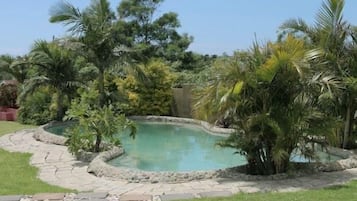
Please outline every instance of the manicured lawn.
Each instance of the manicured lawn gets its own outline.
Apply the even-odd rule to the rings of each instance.
[[[49,192],[71,192],[71,190],[66,189],[50,185],[38,179],[37,176],[38,169],[29,165],[29,160],[32,154],[15,153],[11,153],[0,149],[0,195],[23,194],[31,194]]]
[[[322,201],[339,201],[337,200],[346,201],[357,201],[357,181],[353,181],[345,185],[336,186],[318,190],[312,190],[304,191],[289,193],[265,193],[243,194],[238,194],[231,197],[221,198],[214,198],[194,199],[188,201]]]
[[[37,193],[54,192],[71,192],[71,190],[58,187],[50,185],[38,179],[37,176],[38,169],[29,165],[31,154],[17,153],[11,153],[4,150],[0,148],[0,195],[25,194],[29,195]],[[16,122],[12,122],[0,121],[0,136],[5,134],[24,129],[29,128],[34,128],[34,126],[22,125]]]
[[[31,128],[36,128],[36,126],[28,125],[24,125],[16,122],[6,121],[0,121],[0,136],[17,131],[19,130]]]

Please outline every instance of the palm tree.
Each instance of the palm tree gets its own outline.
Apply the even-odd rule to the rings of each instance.
[[[26,96],[34,91],[39,87],[46,85],[54,89],[56,94],[56,103],[57,109],[56,120],[61,121],[64,115],[64,105],[63,101],[65,95],[74,90],[72,87],[74,86],[78,86],[79,82],[77,81],[76,72],[74,65],[74,55],[69,51],[63,48],[55,43],[49,43],[45,41],[36,41],[30,53],[29,63],[33,65],[38,68],[38,74],[25,82],[24,88],[20,95],[20,101],[24,99]]]
[[[12,79],[11,78],[13,77],[11,71],[10,66],[15,60],[15,58],[9,55],[1,55],[0,58],[0,69],[1,75],[0,80]]]
[[[21,84],[28,78],[28,75],[30,68],[28,60],[28,56],[18,57],[13,57],[9,55],[3,55],[1,56],[0,57],[0,71],[6,74],[8,78],[15,79]]]
[[[352,127],[354,119],[353,116],[356,110],[356,94],[350,84],[351,80],[355,80],[357,75],[355,65],[357,61],[356,48],[356,39],[354,29],[348,22],[343,19],[344,0],[325,0],[316,16],[316,22],[312,27],[301,19],[292,19],[287,21],[281,26],[282,36],[287,33],[292,33],[305,39],[315,50],[319,55],[313,59],[315,74],[315,80],[321,87],[322,94],[319,97],[329,97],[333,99],[334,103],[333,107],[325,108],[337,117],[341,116],[345,123],[343,134],[340,134],[342,139],[342,147],[347,148],[352,131]]]
[[[314,150],[308,145],[314,142],[322,143],[310,136],[327,135],[330,131],[327,117],[315,107],[316,101],[305,88],[304,77],[309,65],[305,57],[308,52],[303,42],[289,35],[285,41],[275,44],[269,43],[265,48],[255,47],[246,60],[239,58],[232,62],[225,63],[221,68],[224,73],[220,74],[215,81],[211,82],[210,91],[204,95],[199,105],[205,106],[206,97],[216,97],[214,103],[218,112],[230,117],[233,125],[238,131],[234,133],[219,145],[236,148],[238,152],[246,156],[248,163],[248,174],[273,174],[287,171],[291,154],[297,150],[309,158],[313,157]]]
[[[105,71],[110,67],[115,56],[116,45],[114,39],[114,28],[113,23],[115,19],[115,15],[110,8],[109,2],[106,0],[93,0],[88,8],[81,11],[76,8],[71,4],[64,2],[59,3],[54,9],[50,18],[50,22],[55,23],[62,23],[67,26],[71,27],[67,30],[78,37],[80,43],[82,43],[82,52],[89,62],[93,63],[98,69],[99,74],[98,75],[99,103],[100,107],[105,105],[104,76]]]

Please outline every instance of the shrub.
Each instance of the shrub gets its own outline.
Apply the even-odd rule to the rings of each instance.
[[[168,66],[163,62],[158,60],[154,60],[145,65],[140,65],[139,68],[142,73],[144,78],[142,78],[137,74],[132,73],[128,75],[123,79],[118,79],[117,82],[118,89],[121,93],[128,101],[128,106],[125,110],[127,114],[134,115],[169,115],[170,113],[172,101],[173,96],[171,88],[174,80],[174,75],[170,71]]]
[[[18,115],[17,120],[21,123],[25,124],[40,125],[47,123],[53,119],[54,119],[54,112],[50,111],[51,101],[52,103],[52,97],[49,88],[40,88],[39,90],[35,91],[32,95],[27,97],[21,102],[20,107],[18,111]]]
[[[130,135],[134,137],[136,130],[136,128],[132,121],[128,120],[123,114],[116,113],[112,105],[101,107],[98,106],[95,100],[98,96],[98,92],[93,90],[88,91],[84,91],[79,99],[75,99],[72,103],[70,108],[67,112],[65,119],[77,120],[78,124],[67,131],[69,138],[67,142],[68,148],[72,154],[77,155],[80,151],[99,152],[107,148],[102,144],[103,140],[113,145],[120,145],[120,140],[114,136],[128,128],[130,129]]]
[[[16,107],[17,91],[17,85],[12,83],[3,83],[1,84],[0,85],[0,106],[11,107],[13,108]]]

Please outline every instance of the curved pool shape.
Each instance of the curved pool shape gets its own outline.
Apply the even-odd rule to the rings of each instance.
[[[235,150],[230,148],[221,148],[215,145],[219,140],[225,139],[222,137],[209,134],[200,128],[194,126],[184,125],[157,123],[143,123],[141,122],[137,124],[138,130],[135,140],[129,138],[127,135],[121,138],[123,147],[125,151],[125,155],[107,162],[114,166],[134,168],[149,171],[186,171],[209,170],[220,169],[245,164],[246,160],[242,155],[234,154]]]
[[[224,139],[224,137],[210,134],[204,131],[201,127],[189,124],[185,124],[154,122],[140,122],[136,122],[138,130],[135,140],[131,139],[128,135],[123,134],[119,136],[126,153],[119,157],[107,162],[113,166],[124,167],[149,171],[172,171],[176,172],[183,171],[211,170],[222,169],[246,164],[246,160],[244,156],[238,154],[234,154],[235,149],[227,148],[221,148],[215,145],[217,141]],[[74,124],[64,124],[47,127],[46,130],[57,135],[64,135],[65,129]],[[339,156],[331,155],[324,152],[317,152],[321,162],[329,162],[343,159]],[[291,161],[300,162],[308,162],[308,160],[297,153],[292,156]]]

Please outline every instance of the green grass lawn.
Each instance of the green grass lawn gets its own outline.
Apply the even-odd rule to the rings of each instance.
[[[16,122],[6,121],[0,121],[0,136],[17,131],[19,130],[31,128],[36,128],[36,126],[28,125],[24,125]]]
[[[50,185],[38,179],[37,176],[38,169],[34,167],[29,165],[31,154],[17,153],[11,153],[4,150],[0,148],[0,195],[26,194],[29,195],[37,193],[54,192],[72,192],[72,190],[62,188],[55,186]],[[24,125],[14,122],[0,121],[0,136],[20,130],[28,128],[35,128],[34,126]]]
[[[353,181],[345,185],[341,185],[317,190],[311,190],[295,192],[287,193],[254,193],[250,194],[242,193],[229,197],[221,198],[213,198],[193,199],[189,201],[340,201],[338,200],[345,201],[357,201],[357,181]]]

